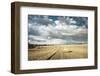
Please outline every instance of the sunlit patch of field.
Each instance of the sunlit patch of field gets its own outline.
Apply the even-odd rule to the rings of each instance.
[[[42,46],[37,46],[34,48],[29,49],[28,52],[28,60],[47,60],[62,59],[77,59],[84,58],[88,58],[88,48],[87,44],[70,44],[68,45],[52,45],[44,46],[46,45]]]

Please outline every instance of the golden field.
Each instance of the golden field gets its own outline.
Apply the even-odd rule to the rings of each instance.
[[[62,59],[74,59],[87,58],[88,56],[88,48],[87,44],[71,44],[67,45],[52,45],[44,46],[46,45],[42,46],[37,46],[34,48],[28,49],[28,60],[47,60]]]

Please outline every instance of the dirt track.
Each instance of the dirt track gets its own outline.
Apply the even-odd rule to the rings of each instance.
[[[56,59],[72,59],[87,58],[88,57],[87,44],[78,44],[76,45],[56,45],[52,46],[54,45],[50,46],[38,46],[32,49],[29,49],[28,52],[28,59],[31,60],[49,60],[53,59],[51,60]]]

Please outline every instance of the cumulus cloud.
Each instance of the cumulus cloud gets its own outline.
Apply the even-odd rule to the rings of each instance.
[[[87,36],[88,32],[86,31],[88,31],[87,24],[87,17],[75,17],[59,16],[44,16],[40,15],[40,16],[29,15],[28,20],[28,42],[31,44],[61,44],[76,43],[87,43]]]

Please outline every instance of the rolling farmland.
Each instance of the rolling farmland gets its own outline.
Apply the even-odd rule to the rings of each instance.
[[[33,48],[29,49],[28,50],[28,60],[47,60],[62,59],[72,59],[87,58],[88,56],[88,49],[87,51],[88,47],[87,44],[70,44],[68,45],[50,45],[44,46],[46,45],[42,46],[37,46]]]

